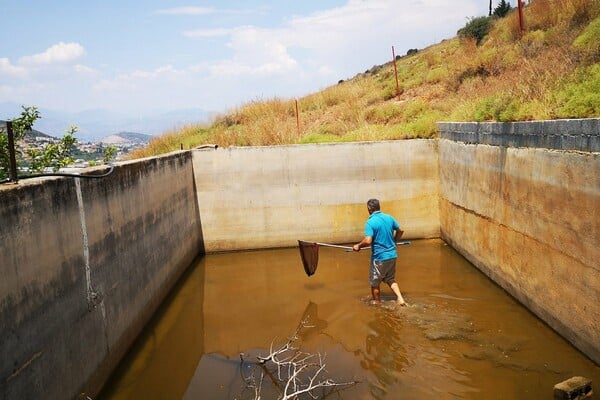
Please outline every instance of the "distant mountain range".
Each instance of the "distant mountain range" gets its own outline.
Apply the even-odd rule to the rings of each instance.
[[[98,141],[103,144],[114,145],[125,145],[142,144],[146,144],[154,137],[151,135],[144,134],[133,132],[121,132],[105,137]]]
[[[65,131],[72,125],[76,125],[79,129],[75,136],[79,142],[96,142],[117,132],[138,132],[146,135],[155,136],[184,125],[195,123],[208,124],[215,112],[198,109],[183,109],[170,111],[162,113],[151,113],[135,115],[104,110],[90,110],[73,113],[65,112],[42,108],[38,108],[41,117],[34,125],[35,129],[55,137],[62,137]],[[0,103],[0,120],[4,120],[17,118],[22,110],[20,104],[12,103]]]

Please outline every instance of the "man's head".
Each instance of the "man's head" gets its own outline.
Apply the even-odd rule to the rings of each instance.
[[[369,199],[367,203],[367,206],[369,214],[370,214],[376,211],[380,211],[380,204],[378,199]]]

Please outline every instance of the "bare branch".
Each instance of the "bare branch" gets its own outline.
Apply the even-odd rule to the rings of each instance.
[[[241,361],[242,377],[246,383],[246,387],[254,391],[254,400],[260,400],[265,374],[270,377],[275,386],[280,392],[278,399],[283,400],[297,399],[301,395],[307,393],[313,398],[319,398],[313,391],[320,389],[348,386],[358,383],[354,381],[344,382],[338,382],[322,376],[326,370],[325,358],[319,353],[308,353],[299,350],[294,344],[298,339],[302,328],[310,327],[306,319],[301,321],[293,335],[289,338],[287,342],[278,348],[274,350],[274,342],[271,343],[268,356],[258,356],[256,364],[262,368],[260,380],[257,384],[254,373],[249,378],[244,377],[243,369],[245,361],[242,354],[240,354]],[[268,367],[271,363],[276,370],[272,374]]]

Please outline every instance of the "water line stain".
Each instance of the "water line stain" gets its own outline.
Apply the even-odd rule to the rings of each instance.
[[[339,382],[355,381],[359,383],[339,390],[333,398],[362,399],[508,399],[551,398],[554,384],[577,375],[585,376],[600,385],[600,367],[573,347],[440,239],[414,241],[399,248],[397,279],[409,307],[397,307],[390,289],[382,285],[382,305],[369,305],[368,268],[369,251],[354,253],[332,248],[320,248],[318,271],[311,278],[306,276],[296,248],[207,255],[191,268],[117,369],[98,398],[114,400],[147,398],[158,399],[236,399],[255,398],[242,379],[241,353],[247,361],[268,353],[270,347],[285,343],[303,320],[309,321],[295,344],[303,351],[324,355],[328,377]],[[262,399],[277,398],[277,387],[265,377]]]

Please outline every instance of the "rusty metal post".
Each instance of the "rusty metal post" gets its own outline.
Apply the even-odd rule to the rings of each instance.
[[[396,59],[395,55],[394,46],[392,46],[393,66],[394,66],[395,76],[396,86],[397,96],[399,100],[400,98],[400,90],[398,76]]]
[[[8,140],[9,160],[10,166],[9,171],[9,175],[10,181],[14,182],[18,182],[16,155],[15,146],[14,135],[12,127],[12,121],[6,121],[6,128]]]
[[[300,135],[300,130],[299,113],[298,101],[299,100],[295,99],[295,109],[296,117],[297,133],[299,137]]]
[[[525,32],[524,31],[523,9],[523,4],[522,0],[518,0],[518,5],[519,23],[521,33]]]

